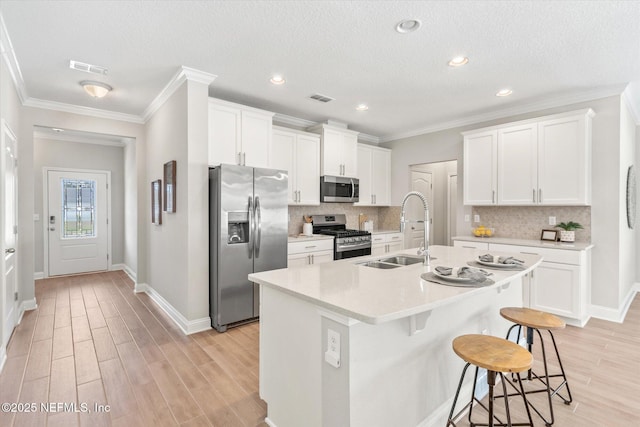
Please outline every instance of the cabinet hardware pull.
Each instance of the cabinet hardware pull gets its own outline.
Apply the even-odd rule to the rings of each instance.
[[[374,200],[374,204],[377,204],[377,199],[376,195],[373,195]]]
[[[492,204],[496,203],[495,202],[495,190],[493,190],[492,193]]]
[[[311,263],[314,264],[314,254],[311,254]]]
[[[311,264],[311,255],[309,255],[307,256],[308,260],[308,264]]]
[[[533,200],[532,200],[534,204],[536,201],[536,193],[535,189],[532,189],[533,195]]]
[[[316,247],[316,245],[312,245],[314,246],[305,246],[305,249],[311,249]]]
[[[472,246],[461,246],[464,248],[476,249],[476,247]]]
[[[525,254],[539,256],[539,254],[538,253],[526,252],[522,252],[522,251],[519,253]]]
[[[393,236],[392,239],[398,239],[401,237],[397,236]]]
[[[301,192],[302,191],[298,190],[298,202],[301,202]]]
[[[241,162],[242,159],[241,158],[241,152],[238,152],[237,155],[237,164],[239,165],[243,164]]]
[[[246,166],[246,152],[243,152],[243,158],[242,165],[245,166]]]
[[[540,203],[542,203],[542,189],[539,189],[538,192],[539,192],[538,201]]]

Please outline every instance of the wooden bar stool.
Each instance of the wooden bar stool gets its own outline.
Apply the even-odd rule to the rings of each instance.
[[[469,407],[468,419],[471,426],[533,426],[528,404],[520,378],[520,372],[526,371],[531,368],[533,361],[531,353],[519,345],[504,339],[487,335],[472,334],[460,336],[454,339],[452,345],[454,352],[467,363],[463,369],[448,420],[447,427],[456,425],[453,420]],[[507,372],[517,375],[520,388],[519,392],[522,396],[528,417],[530,423],[518,423],[512,424],[510,415],[506,385],[508,383],[515,388],[513,384],[505,380],[503,372]],[[476,367],[471,400],[454,418],[454,412],[459,395],[467,369],[472,363]],[[494,413],[494,388],[497,376],[501,377],[506,415],[506,423],[502,422]],[[478,372],[479,367],[487,370],[487,381],[489,388],[488,408],[479,400],[475,396]],[[474,401],[489,412],[488,424],[478,424],[471,421]]]
[[[539,337],[541,347],[544,370],[544,376],[539,376],[530,369],[527,375],[527,379],[540,381],[544,386],[544,388],[525,391],[528,394],[539,393],[543,392],[547,394],[549,409],[549,418],[547,418],[533,405],[531,405],[535,412],[540,416],[547,426],[551,426],[554,422],[554,415],[552,401],[553,395],[558,395],[567,406],[572,402],[572,398],[569,386],[554,337],[552,331],[553,330],[565,328],[565,322],[558,317],[552,314],[527,308],[515,307],[506,307],[499,310],[502,317],[514,323],[509,330],[506,337],[508,338],[513,329],[517,327],[518,331],[517,337],[520,337],[522,327],[526,328],[527,349],[531,352],[534,341],[534,330]],[[540,330],[547,330],[551,339],[560,369],[560,373],[549,375],[545,345]],[[551,386],[550,378],[562,377],[561,383],[555,387]],[[567,396],[566,398],[558,392],[563,388],[562,387],[566,388]]]

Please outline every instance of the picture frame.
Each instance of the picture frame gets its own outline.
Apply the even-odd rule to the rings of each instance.
[[[151,182],[151,219],[153,224],[158,225],[162,225],[162,181],[163,180],[159,179]]]
[[[556,230],[543,229],[542,231],[540,240],[545,241],[551,241],[556,242],[558,237],[558,231]]]
[[[164,164],[164,170],[163,205],[163,211],[170,213],[176,213],[176,161],[172,160]]]

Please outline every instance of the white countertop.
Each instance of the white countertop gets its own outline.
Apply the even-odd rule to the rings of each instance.
[[[420,275],[438,266],[461,267],[484,252],[480,250],[442,246],[431,246],[431,254],[438,259],[431,260],[430,269],[421,263],[392,269],[378,269],[357,264],[363,262],[401,254],[415,255],[417,249],[406,249],[389,253],[384,255],[360,257],[325,263],[268,271],[249,275],[249,280],[267,287],[273,288],[308,301],[316,305],[369,324],[377,324],[418,314],[446,305],[482,292],[495,292],[514,279],[522,276],[540,264],[542,257],[524,254],[518,255],[525,261],[527,269],[520,271],[506,271],[492,270],[495,284],[485,287],[471,288],[448,286],[422,280]]]
[[[456,236],[451,239],[453,240],[475,242],[479,242],[500,244],[526,246],[555,249],[574,250],[579,251],[591,249],[594,245],[592,243],[580,242],[569,243],[563,242],[553,242],[537,240],[517,239],[512,238],[490,237],[460,236]]]
[[[288,243],[299,242],[311,241],[316,240],[324,240],[333,239],[333,236],[327,235],[318,234],[314,234],[310,236],[302,235],[304,234],[301,234],[297,235],[289,235],[288,238]]]

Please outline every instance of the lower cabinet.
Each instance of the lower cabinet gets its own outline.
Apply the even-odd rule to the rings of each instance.
[[[489,244],[485,242],[475,242],[465,241],[455,240],[453,246],[456,247],[472,249],[487,250],[489,249]]]
[[[387,253],[395,251],[404,249],[404,237],[402,233],[377,233],[372,235],[372,242],[371,255],[383,255]]]
[[[303,265],[318,264],[333,261],[333,239],[325,239],[321,240],[309,240],[298,242],[288,242],[288,267],[303,266]]]

